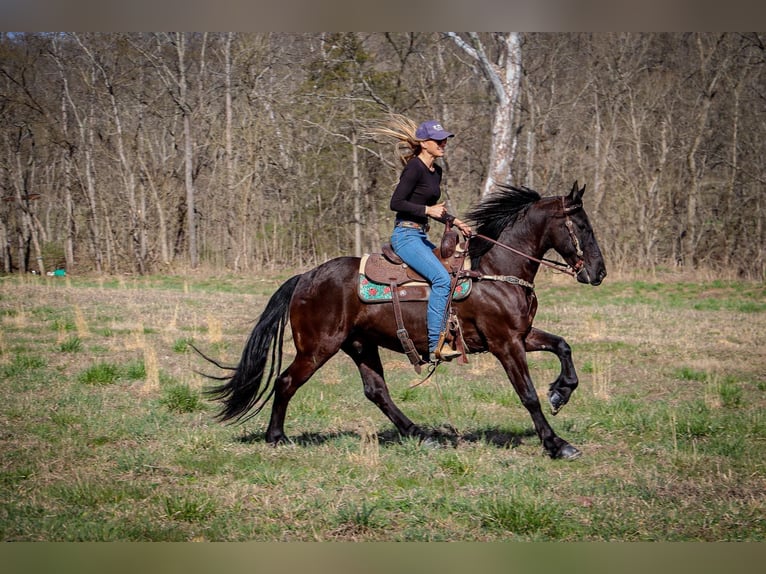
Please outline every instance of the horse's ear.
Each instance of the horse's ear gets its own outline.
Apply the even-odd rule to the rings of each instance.
[[[575,180],[570,193],[568,197],[571,203],[578,203],[580,202],[585,189],[585,185],[580,189],[576,180]]]

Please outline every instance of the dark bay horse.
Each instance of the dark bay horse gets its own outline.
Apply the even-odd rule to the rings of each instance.
[[[527,365],[526,352],[549,351],[560,357],[561,373],[550,386],[548,399],[554,415],[568,401],[578,382],[569,346],[563,338],[532,327],[538,303],[532,285],[544,254],[552,248],[563,258],[579,282],[598,286],[606,275],[604,260],[581,201],[584,190],[575,183],[569,195],[543,198],[535,191],[503,185],[468,213],[477,235],[468,241],[472,267],[482,273],[467,299],[452,303],[461,323],[467,353],[490,352],[499,360],[528,413],[544,448],[552,458],[573,459],[581,452],[556,434],[543,414]],[[342,350],[357,364],[363,383],[365,396],[381,409],[402,436],[427,437],[393,402],[385,381],[378,347],[402,352],[392,305],[363,303],[356,292],[360,258],[339,256],[287,281],[274,293],[248,339],[239,362],[230,375],[215,378],[226,382],[207,391],[210,396],[224,404],[218,416],[220,420],[244,420],[258,413],[273,398],[272,411],[265,439],[275,444],[286,439],[284,424],[289,402],[299,388],[338,351]],[[419,353],[427,353],[426,302],[402,303],[403,320]],[[297,355],[285,371],[281,370],[283,336],[289,319]]]

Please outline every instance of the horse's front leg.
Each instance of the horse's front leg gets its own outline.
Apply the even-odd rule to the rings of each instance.
[[[548,398],[552,414],[556,415],[563,406],[567,404],[573,391],[575,390],[579,383],[577,375],[572,358],[571,348],[564,338],[533,327],[525,339],[525,348],[527,352],[546,351],[554,353],[560,359],[561,371],[557,378],[549,387]]]
[[[542,412],[541,406],[528,369],[525,352],[525,342],[520,338],[513,338],[498,348],[491,349],[492,353],[499,359],[522,403],[529,412],[538,435],[546,452],[554,459],[574,459],[580,456],[581,452],[563,439],[557,436]]]

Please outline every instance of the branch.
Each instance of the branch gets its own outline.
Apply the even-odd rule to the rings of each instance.
[[[461,49],[478,62],[485,75],[493,86],[497,96],[501,101],[505,101],[507,97],[507,90],[495,67],[487,56],[478,34],[470,31],[469,36],[474,45],[470,45],[457,34],[453,32],[447,32],[447,34]]]
[[[479,56],[476,50],[466,42],[460,36],[454,32],[447,32],[446,34],[465,52],[474,59],[478,61],[480,60]]]

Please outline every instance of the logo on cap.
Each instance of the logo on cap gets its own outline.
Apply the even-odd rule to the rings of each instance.
[[[420,124],[416,131],[416,137],[423,140],[428,139],[440,140],[452,137],[454,134],[445,130],[438,120],[430,120]]]

